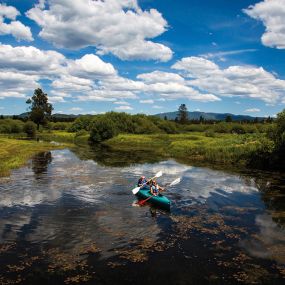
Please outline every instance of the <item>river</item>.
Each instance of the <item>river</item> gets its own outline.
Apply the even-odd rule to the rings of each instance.
[[[113,153],[100,149],[88,149],[79,147],[38,154],[24,167],[13,171],[8,178],[0,178],[0,284],[184,284],[284,284],[285,270],[285,176],[277,173],[218,170],[205,167],[196,167],[178,162],[171,159],[167,160],[145,153]],[[141,174],[150,177],[160,170],[164,173],[158,181],[162,186],[181,176],[181,182],[166,191],[165,195],[171,200],[171,212],[166,212],[148,204],[141,207],[136,204],[136,197],[132,195],[131,190]]]

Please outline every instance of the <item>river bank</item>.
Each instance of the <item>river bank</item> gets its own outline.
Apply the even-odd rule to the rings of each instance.
[[[234,164],[237,166],[245,166],[248,162],[249,158],[258,150],[264,146],[264,141],[268,145],[273,147],[273,143],[266,138],[265,134],[255,133],[257,134],[217,134],[210,136],[206,133],[200,132],[191,132],[193,133],[181,134],[140,135],[121,134],[111,139],[104,142],[103,144],[110,147],[115,150],[127,150],[131,151],[142,150],[151,150],[166,157],[171,157],[190,161],[214,163],[218,163],[228,165]]]
[[[62,144],[46,142],[38,142],[35,140],[9,138],[5,136],[0,136],[0,177],[9,175],[11,170],[18,168],[22,166],[34,155],[40,152],[48,151],[50,150],[59,149],[67,147],[67,144]]]
[[[100,144],[95,144],[107,147],[113,152],[149,153],[156,156],[181,160],[185,162],[200,164],[219,164],[225,166],[243,167],[247,166],[250,157],[265,146],[273,147],[273,143],[262,133],[244,134],[211,134],[203,132],[190,132],[192,133],[174,134],[151,134],[147,135],[121,134]],[[9,138],[2,135],[0,143],[0,175],[8,175],[10,170],[18,167],[22,165],[34,154],[43,151],[70,146],[79,145],[83,148],[89,144],[89,134],[85,132],[47,131],[38,133],[37,138],[43,142],[29,141],[24,139],[20,136]],[[55,142],[62,144],[62,145],[49,144]]]

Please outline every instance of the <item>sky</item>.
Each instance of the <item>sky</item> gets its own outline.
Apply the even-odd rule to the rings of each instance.
[[[112,111],[153,114],[176,111],[181,104],[186,104],[189,111],[196,111],[239,114],[255,116],[274,116],[285,108],[285,0],[175,0],[24,0],[0,0],[0,114],[19,114],[27,111],[26,100],[31,97],[36,88],[42,88],[53,105],[54,113],[77,114],[97,114]]]

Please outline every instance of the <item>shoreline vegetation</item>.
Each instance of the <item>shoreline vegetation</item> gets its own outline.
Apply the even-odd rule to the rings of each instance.
[[[36,154],[42,152],[48,151],[56,149],[64,148],[68,146],[67,144],[56,144],[48,142],[38,142],[35,140],[31,140],[8,137],[2,135],[0,138],[0,177],[7,176],[10,174],[11,170],[24,166],[27,162],[30,159]]]
[[[98,115],[83,115],[70,122],[52,122],[45,119],[37,131],[37,125],[25,118],[21,120],[9,118],[0,118],[0,148],[0,176],[12,169],[21,166],[34,154],[38,152],[75,145],[84,146],[88,144],[108,147],[110,151],[147,152],[166,158],[183,159],[184,161],[213,164],[222,164],[231,167],[247,167],[251,169],[276,170],[285,170],[284,150],[285,146],[285,110],[277,115],[277,119],[251,122],[232,122],[231,117],[226,121],[206,121],[202,119],[194,123],[184,118],[184,122],[177,120],[173,121],[143,114],[132,115],[125,113],[110,112]],[[30,140],[25,140],[29,136],[45,142],[40,143]],[[59,146],[47,142],[53,142],[63,143]]]

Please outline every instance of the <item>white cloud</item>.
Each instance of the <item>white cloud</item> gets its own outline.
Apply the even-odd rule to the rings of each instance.
[[[93,79],[97,79],[103,76],[115,75],[116,71],[112,64],[108,63],[107,63],[102,60],[97,56],[93,54],[87,54],[82,57],[82,58],[72,61],[69,62],[68,67],[69,73],[78,76]]]
[[[130,106],[128,105],[126,105],[124,107],[124,105],[116,107],[115,106],[115,110],[121,111],[132,110],[134,109]]]
[[[13,97],[18,98],[24,98],[28,92],[29,93],[32,94],[32,90],[39,87],[39,85],[37,82],[39,79],[39,77],[34,75],[27,75],[19,73],[7,71],[1,71],[1,68],[0,70],[0,99]]]
[[[276,103],[284,97],[285,81],[277,78],[271,73],[266,71],[262,67],[242,66],[231,66],[225,69],[221,69],[218,65],[211,61],[200,57],[190,57],[188,58],[184,58],[173,65],[171,68],[181,70],[190,78],[187,82],[188,85],[201,91],[202,92],[208,92],[215,95],[229,97],[236,96],[252,98],[262,100],[268,103]]]
[[[155,101],[151,99],[148,99],[144,100],[140,100],[139,102],[142,104],[153,104],[154,102]]]
[[[263,34],[261,39],[263,44],[270,47],[275,47],[279,49],[285,49],[285,0],[265,0],[261,2],[254,5],[249,6],[248,8],[243,10],[245,13],[254,19],[262,21],[266,29],[264,34]]]
[[[13,70],[23,72],[21,73],[36,74],[34,75],[42,74],[40,75],[47,74],[45,75],[56,74],[62,72],[62,68],[66,61],[65,57],[61,54],[57,52],[53,51],[46,51],[40,50],[32,46],[21,46],[15,47],[8,45],[0,44],[0,65],[2,69],[4,68],[13,71]]]
[[[236,55],[248,52],[254,52],[258,50],[256,49],[243,49],[241,50],[223,51],[220,52],[208,53],[200,55],[202,57],[206,59],[212,59],[217,58],[221,61],[226,61],[226,58],[224,57],[231,55]]]
[[[126,101],[117,101],[115,102],[114,103],[114,104],[119,105],[130,105],[130,103]]]
[[[11,6],[7,6],[4,4],[0,4],[0,35],[8,35],[10,34],[18,40],[22,40],[31,41],[33,40],[32,34],[30,28],[24,25],[19,21],[16,21],[17,16],[21,14],[19,12],[15,7]],[[9,23],[5,23],[6,18],[7,19],[11,21]]]
[[[49,96],[48,99],[50,103],[56,103],[60,102],[61,103],[66,102],[63,97],[59,96]]]
[[[157,109],[163,109],[163,107],[158,105],[154,105],[153,107],[152,105],[152,108]]]
[[[98,54],[112,53],[123,60],[133,60],[135,59],[167,61],[171,59],[172,55],[171,49],[162,44],[156,43],[150,40],[160,35],[166,31],[168,26],[166,21],[158,11],[154,9],[147,11],[143,11],[138,5],[136,0],[109,0],[101,1],[79,0],[47,0],[47,5],[37,5],[26,13],[28,17],[36,22],[41,28],[40,36],[44,39],[52,43],[56,46],[74,49],[78,49],[89,46],[95,46],[98,50]]]
[[[172,73],[159,71],[154,71],[150,73],[139,74],[136,78],[140,79],[149,84],[154,83],[159,83],[157,82],[164,83],[173,82],[182,83],[184,82],[184,78],[180,76],[180,75],[176,73]]]
[[[82,108],[78,107],[74,107],[72,108],[68,109],[71,111],[82,111]]]
[[[249,113],[253,113],[260,112],[260,109],[256,108],[249,108],[251,109],[247,109],[243,112]]]

